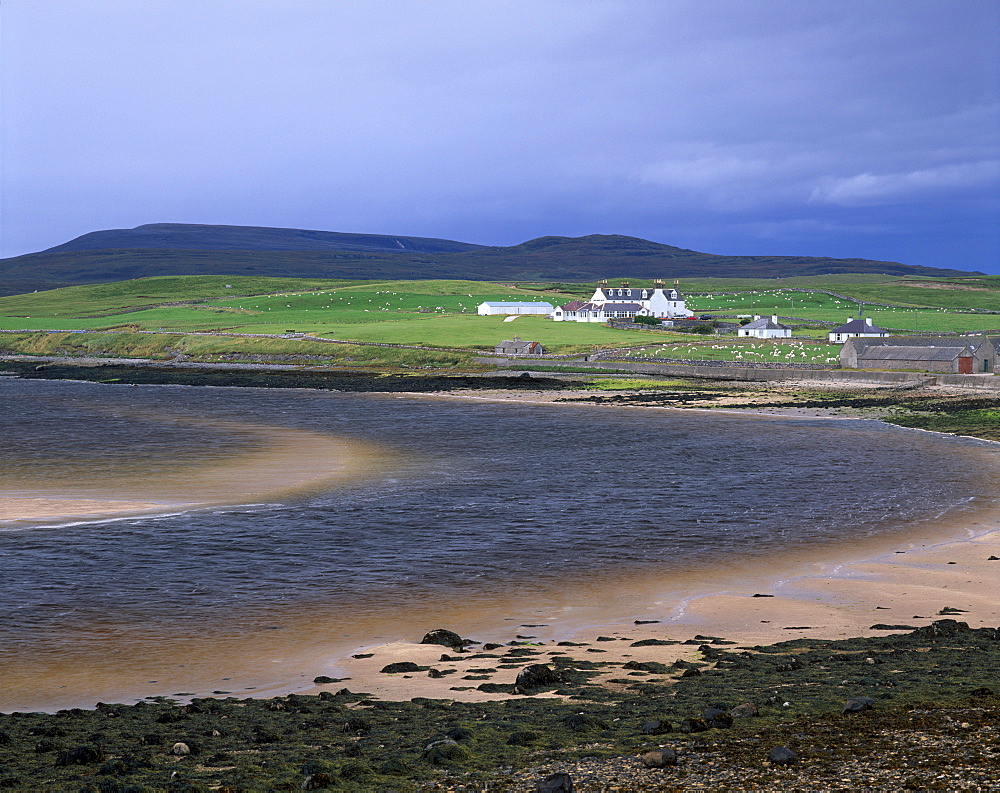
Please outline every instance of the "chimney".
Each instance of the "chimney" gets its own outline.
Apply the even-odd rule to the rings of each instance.
[[[753,321],[757,321],[761,319],[760,315],[753,315]]]
[[[777,324],[778,324],[778,316],[776,315],[772,315],[771,319],[772,323]]]
[[[654,282],[654,288],[657,289],[661,289],[665,286],[663,279],[662,279],[657,278]]]
[[[854,318],[849,316],[847,319],[848,324],[849,323],[852,322]]]
[[[627,281],[622,281],[621,283],[621,287],[626,288],[630,287],[629,286],[629,282]]]
[[[607,279],[602,279],[600,280],[599,280],[597,285],[601,288],[605,288],[609,285]]]
[[[864,320],[866,325],[872,325],[872,318],[870,317],[865,317]]]

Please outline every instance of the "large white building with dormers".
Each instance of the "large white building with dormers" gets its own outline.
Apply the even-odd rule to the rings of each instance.
[[[615,287],[609,286],[607,280],[599,281],[596,291],[589,301],[577,300],[555,309],[551,314],[554,321],[594,322],[602,323],[614,320],[629,319],[638,316],[648,316],[666,319],[691,316],[676,285],[672,288],[666,288],[662,280],[657,280],[652,288],[630,286],[626,281]]]

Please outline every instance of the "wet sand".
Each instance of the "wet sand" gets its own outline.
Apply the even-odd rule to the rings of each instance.
[[[1000,510],[981,514],[968,525],[935,528],[919,538],[871,541],[852,553],[848,548],[830,549],[811,560],[804,559],[766,570],[740,569],[721,564],[716,574],[649,581],[627,595],[634,609],[622,612],[622,603],[526,613],[523,620],[498,624],[494,613],[491,627],[461,634],[487,643],[531,642],[542,654],[530,660],[540,664],[552,653],[592,661],[656,661],[668,664],[680,659],[698,660],[697,643],[633,648],[632,642],[651,638],[684,642],[698,636],[723,638],[745,648],[801,638],[836,639],[889,634],[893,630],[875,629],[875,625],[920,627],[945,618],[960,620],[975,628],[1000,625],[1000,558],[1000,528]],[[400,700],[420,696],[474,701],[508,697],[475,690],[481,680],[461,680],[471,670],[490,666],[490,660],[470,657],[483,652],[474,646],[462,655],[443,647],[417,644],[419,638],[358,649],[357,654],[371,654],[371,658],[332,658],[327,675],[349,679],[306,690],[312,693],[346,686],[386,699]],[[390,675],[379,672],[386,664],[405,660],[453,673],[442,679],[429,678],[426,672]],[[514,683],[516,668],[487,675],[490,683]],[[621,676],[620,668],[602,675],[604,679]],[[558,641],[576,641],[584,646],[558,646]],[[440,663],[442,653],[453,660]],[[454,625],[427,626],[454,629]],[[453,686],[472,688],[457,692]]]
[[[347,687],[389,700],[422,696],[476,701],[509,697],[476,689],[481,682],[512,683],[518,670],[473,671],[493,666],[474,647],[462,655],[440,646],[417,644],[424,632],[443,627],[484,643],[530,642],[540,663],[553,653],[589,660],[670,662],[697,656],[697,644],[635,648],[632,642],[647,638],[686,641],[697,635],[722,637],[745,647],[803,637],[834,638],[885,634],[873,624],[920,626],[949,615],[977,627],[1000,624],[1000,560],[988,560],[1000,554],[1000,510],[983,508],[929,523],[918,531],[801,552],[800,558],[739,560],[723,558],[715,569],[659,577],[647,575],[589,581],[585,570],[569,571],[564,588],[526,597],[514,592],[506,599],[401,607],[395,618],[332,614],[321,606],[295,608],[276,630],[215,642],[194,635],[165,647],[153,637],[130,637],[127,659],[114,645],[116,630],[111,614],[107,626],[95,626],[93,654],[73,664],[36,658],[33,666],[9,670],[0,710],[45,710],[162,695],[180,699],[204,695],[272,696],[296,691],[310,693]],[[566,392],[420,395],[424,398],[506,399],[541,402],[571,395],[567,393]],[[410,661],[448,673],[431,679],[426,672],[389,675],[379,670],[395,661]],[[28,518],[33,509],[66,507],[46,498],[22,498],[10,503]],[[346,462],[340,445],[342,471],[359,470],[374,462],[371,452],[359,447],[353,462]],[[302,459],[297,439],[286,439],[280,453]],[[318,687],[310,681],[321,674],[338,680]],[[145,508],[149,502],[121,502],[120,508]],[[275,458],[256,470],[273,470]],[[798,410],[790,415],[825,415]],[[300,462],[288,476],[308,467]],[[580,646],[557,645],[561,641],[578,642]],[[952,614],[938,614],[945,609],[962,610]]]
[[[160,502],[122,501],[79,498],[32,498],[0,497],[0,521],[30,521],[53,518],[68,519],[89,519],[130,514],[141,514],[146,512],[191,507],[193,504],[166,505]]]

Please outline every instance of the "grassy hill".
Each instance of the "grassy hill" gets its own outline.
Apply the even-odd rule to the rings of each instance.
[[[74,285],[170,275],[207,275],[325,279],[398,280],[434,279],[585,282],[604,278],[762,278],[820,276],[842,273],[865,273],[896,276],[963,277],[973,273],[870,260],[788,256],[718,256],[621,235],[590,235],[576,238],[548,236],[507,247],[488,247],[447,240],[254,227],[153,224],[132,229],[94,232],[45,251],[0,260],[0,294],[15,294]]]

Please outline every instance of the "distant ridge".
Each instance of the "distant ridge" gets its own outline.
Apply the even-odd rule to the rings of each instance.
[[[665,278],[684,277],[767,278],[852,273],[873,273],[906,276],[954,277],[981,274],[976,272],[915,266],[883,261],[794,256],[717,256],[623,235],[545,236],[508,247],[493,247],[442,239],[260,227],[161,223],[126,229],[95,231],[41,252],[0,260],[0,294],[13,294],[76,285],[164,275],[252,275],[286,277],[409,280],[442,279],[585,282],[604,277]]]

